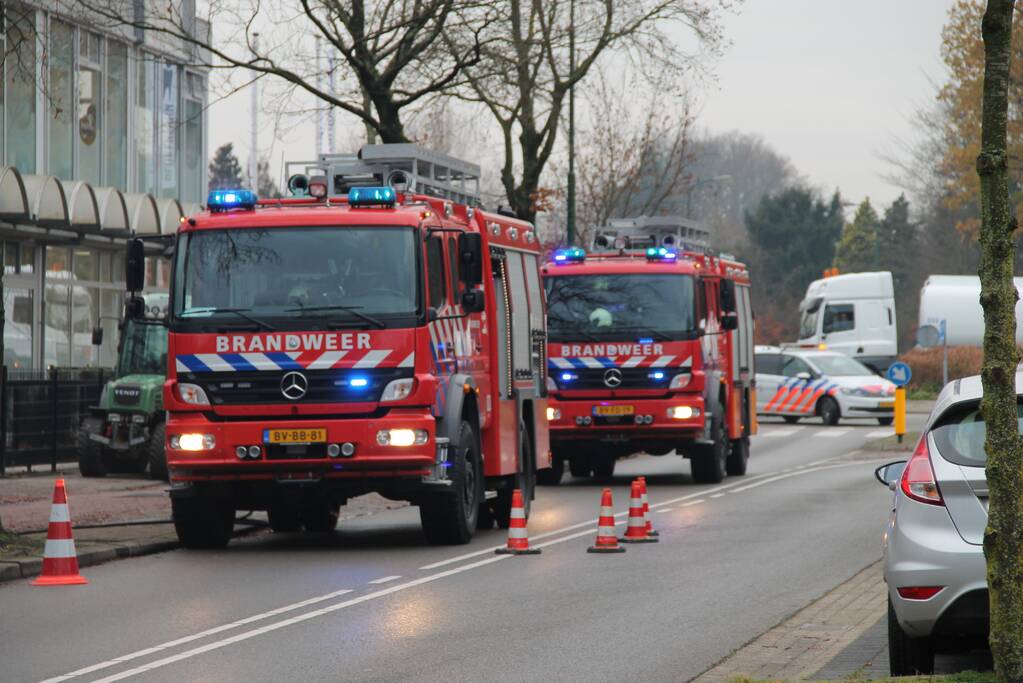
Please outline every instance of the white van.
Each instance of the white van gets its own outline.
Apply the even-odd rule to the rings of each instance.
[[[982,346],[984,330],[983,310],[980,301],[980,281],[978,276],[940,275],[930,275],[921,289],[919,312],[919,326],[930,325],[940,328],[943,322],[946,328],[946,342],[948,346]],[[1023,300],[1019,300],[1015,308],[1017,322],[1016,333],[1017,344],[1023,344],[1023,327],[1019,323],[1023,318]],[[1023,278],[1013,278],[1017,290],[1023,292]]]
[[[814,281],[809,285],[804,299],[800,305],[801,319],[798,346],[808,348],[824,348],[849,355],[879,373],[884,373],[897,356],[897,333],[892,274],[887,271],[842,274]]]

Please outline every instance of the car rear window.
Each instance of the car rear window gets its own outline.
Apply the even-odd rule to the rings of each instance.
[[[937,449],[943,458],[958,465],[974,467],[984,467],[986,463],[986,453],[984,447],[986,435],[986,425],[980,411],[979,402],[973,402],[950,409],[939,419],[932,431]],[[1018,424],[1023,434],[1023,405],[1017,403]]]

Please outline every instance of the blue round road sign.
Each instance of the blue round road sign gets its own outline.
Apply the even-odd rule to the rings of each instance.
[[[890,365],[887,371],[887,379],[899,387],[907,385],[911,379],[912,373],[910,366],[903,362],[899,361]]]

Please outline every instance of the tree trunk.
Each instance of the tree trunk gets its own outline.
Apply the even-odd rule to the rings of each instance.
[[[988,0],[982,26],[985,51],[981,152],[977,161],[981,195],[980,267],[981,299],[985,319],[982,410],[987,427],[985,449],[988,456],[986,470],[990,494],[988,523],[984,540],[991,613],[989,638],[999,683],[1023,682],[1023,445],[1018,426],[1015,378],[1019,355],[1015,342],[1015,304],[1018,298],[1013,281],[1015,219],[1009,199],[1007,168],[1007,115],[1012,23],[1015,0]]]

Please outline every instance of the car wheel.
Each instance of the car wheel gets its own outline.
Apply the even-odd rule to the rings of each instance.
[[[691,470],[694,481],[699,484],[714,484],[722,482],[727,474],[726,463],[729,452],[728,442],[720,419],[714,419],[712,427],[712,434],[713,444],[709,446],[699,446],[693,449],[690,458]]]
[[[731,446],[726,463],[726,471],[728,475],[735,476],[742,476],[746,474],[749,455],[749,437],[744,437],[731,441]]]
[[[934,650],[932,640],[928,638],[911,638],[905,634],[898,622],[893,605],[889,596],[888,601],[888,635],[890,674],[894,676],[916,675],[921,674],[928,675],[933,673],[934,667]]]
[[[890,426],[894,423],[894,418],[890,417],[883,418],[877,418],[878,424],[882,426]]]
[[[267,513],[270,528],[276,533],[283,533],[296,532],[301,528],[302,524],[301,508],[297,505],[284,503],[275,503],[268,508]]]
[[[107,473],[107,465],[103,446],[89,438],[90,433],[100,434],[104,425],[103,421],[96,418],[85,418],[77,434],[77,444],[79,471],[83,477],[104,477]]]
[[[424,500],[419,506],[422,528],[428,543],[432,545],[453,545],[469,543],[477,528],[480,506],[483,500],[483,474],[477,438],[472,427],[466,420],[460,425],[459,446],[450,462],[449,477],[451,482],[450,491],[439,494],[428,500]]]
[[[235,519],[235,509],[226,501],[200,495],[196,497],[172,500],[172,514],[175,530],[180,541],[186,549],[218,549],[226,547],[231,537]]]
[[[551,467],[549,468],[538,470],[537,475],[537,484],[544,486],[555,486],[559,485],[563,476],[565,468],[565,458],[556,451],[553,451],[552,458]]]
[[[331,533],[336,529],[339,517],[340,505],[335,503],[321,502],[316,502],[302,509],[301,514],[302,523],[306,531],[313,533]]]
[[[166,457],[165,438],[165,423],[161,422],[154,427],[148,446],[148,459],[150,478],[168,481],[169,476]]]
[[[591,475],[592,469],[589,459],[586,455],[574,455],[569,458],[569,469],[572,476],[579,478],[586,478]]]
[[[818,405],[818,413],[825,425],[833,426],[837,424],[841,415],[840,408],[836,400],[827,395],[821,399]]]
[[[605,452],[593,460],[593,475],[595,479],[605,482],[613,478],[617,459],[613,453],[609,454]]]
[[[799,422],[801,418],[798,416],[793,416],[787,415],[782,417],[784,421],[789,424],[795,424]]]

